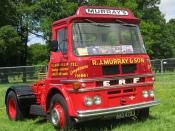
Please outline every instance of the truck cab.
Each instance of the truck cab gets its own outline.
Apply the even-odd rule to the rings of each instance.
[[[72,125],[73,121],[77,122],[92,119],[108,117],[112,117],[121,118],[125,117],[136,116],[141,119],[147,118],[149,115],[149,107],[154,106],[159,104],[159,100],[155,100],[153,84],[154,82],[154,75],[152,71],[149,56],[147,55],[139,28],[139,19],[135,17],[129,9],[95,6],[83,6],[78,8],[77,12],[74,15],[54,22],[52,26],[52,43],[51,45],[52,51],[50,55],[50,60],[48,64],[48,68],[47,79],[39,81],[30,87],[11,87],[7,91],[6,98],[7,112],[10,119],[17,120],[18,112],[16,107],[19,105],[19,110],[28,111],[28,113],[33,114],[46,116],[48,115],[52,124],[56,127],[66,129]],[[12,93],[18,94],[16,99],[19,103],[17,106]],[[14,108],[17,112],[11,115],[10,115]],[[23,94],[28,97],[27,99]]]

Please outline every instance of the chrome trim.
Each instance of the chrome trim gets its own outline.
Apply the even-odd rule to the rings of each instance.
[[[118,80],[122,78],[123,79],[133,78],[138,77],[152,77],[155,75],[153,74],[144,74],[142,75],[134,75],[130,76],[132,75],[128,76],[121,76],[109,78],[100,78],[88,79],[84,79],[72,80],[74,79],[70,80],[62,80],[59,82],[63,83],[67,83],[80,82],[88,82],[101,81],[114,80]]]
[[[77,111],[77,117],[81,119],[82,118],[95,117],[107,115],[113,115],[111,114],[115,115],[115,113],[128,111],[133,110],[145,108],[155,106],[160,104],[160,101],[158,100],[153,100],[155,101],[145,102],[144,102],[136,104],[129,105],[123,106],[119,106],[111,108],[101,109],[89,110],[83,111],[79,110],[81,111]]]
[[[84,88],[79,89],[77,90],[71,89],[67,89],[67,91],[72,92],[87,92],[91,91],[106,90],[111,89],[122,88],[133,87],[144,86],[148,86],[153,85],[153,82],[145,82],[143,83],[139,83],[131,84],[117,85],[109,86],[103,87],[105,86],[98,87]]]

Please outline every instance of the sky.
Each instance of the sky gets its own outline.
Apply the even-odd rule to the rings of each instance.
[[[159,6],[160,10],[165,16],[166,21],[168,22],[170,19],[175,18],[175,0],[161,0],[161,2]]]
[[[33,43],[38,43],[45,44],[45,42],[42,38],[38,37],[34,36],[36,35],[31,34],[30,36],[29,34],[29,40],[28,45],[35,44]],[[40,34],[41,34],[41,33],[40,32]]]
[[[159,6],[160,10],[165,16],[166,21],[168,22],[170,19],[175,18],[175,0],[161,0],[161,2]],[[39,38],[34,35],[30,35],[29,38],[28,46],[29,45],[36,43],[40,43],[45,44],[45,41],[41,38]]]

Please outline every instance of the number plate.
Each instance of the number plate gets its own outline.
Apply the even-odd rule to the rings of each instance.
[[[130,117],[135,115],[135,111],[128,111],[126,112],[120,112],[116,114],[116,119],[125,118],[126,117]]]

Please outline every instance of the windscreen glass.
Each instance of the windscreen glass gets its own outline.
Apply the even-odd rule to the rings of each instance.
[[[73,50],[75,54],[75,55],[80,56],[101,55],[120,54],[134,54],[145,53],[145,50],[141,35],[138,26],[129,24],[115,23],[102,23],[88,22],[86,23],[74,23],[72,27]]]

